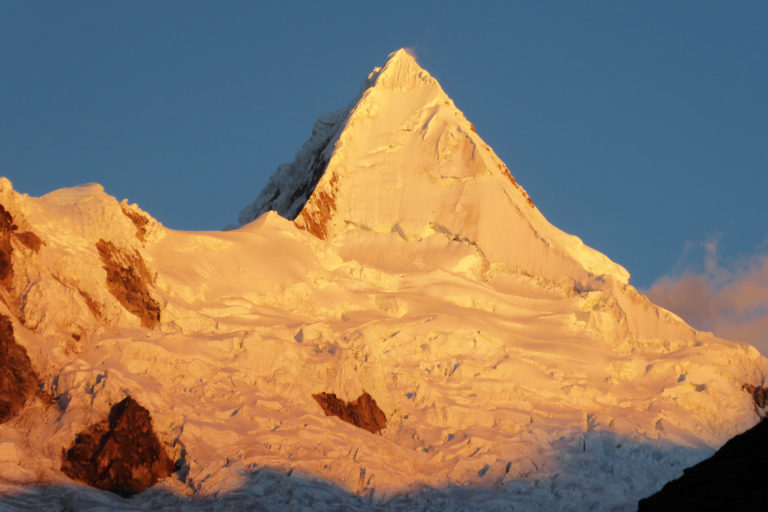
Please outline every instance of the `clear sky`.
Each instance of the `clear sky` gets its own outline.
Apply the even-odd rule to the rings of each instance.
[[[135,202],[169,227],[180,229],[219,229],[236,221],[238,211],[252,201],[277,165],[292,160],[320,114],[343,107],[354,98],[366,74],[396,48],[409,47],[509,167],[548,219],[628,268],[634,285],[646,289],[663,277],[678,279],[686,273],[704,276],[717,289],[716,273],[729,272],[731,281],[754,270],[768,250],[768,63],[768,1],[628,2],[270,2],[3,2],[0,8],[0,169],[21,192],[39,196],[53,189],[88,182],[101,182],[109,194]]]

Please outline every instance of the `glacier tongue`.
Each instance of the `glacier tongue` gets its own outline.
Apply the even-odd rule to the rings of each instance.
[[[238,509],[253,507],[302,509],[335,508],[408,509],[633,510],[637,501],[759,419],[743,384],[763,385],[768,363],[754,348],[698,332],[632,289],[623,268],[548,223],[434,79],[402,50],[372,74],[358,102],[321,121],[294,163],[280,168],[236,231],[184,232],[167,229],[136,206],[120,203],[94,185],[58,191],[36,199],[14,191],[7,179],[0,180],[0,203],[16,225],[7,235],[12,279],[0,292],[0,314],[12,317],[15,339],[26,351],[43,386],[16,415],[0,425],[0,509],[40,507],[51,502],[84,510],[172,507]],[[78,433],[99,422],[128,395],[151,414],[154,431],[178,471],[130,502],[78,485],[61,473],[62,455]],[[326,414],[313,396],[337,396],[349,421],[358,412],[348,405],[367,395],[387,419],[378,435]],[[131,296],[153,306],[148,323]],[[34,233],[41,243],[29,245],[24,233]]]

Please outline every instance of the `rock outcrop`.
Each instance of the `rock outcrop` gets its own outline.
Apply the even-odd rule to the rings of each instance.
[[[11,214],[0,203],[0,285],[10,290],[12,286],[13,278],[12,258],[13,248],[11,240],[14,239],[33,251],[38,252],[42,244],[41,240],[35,233],[28,231],[20,232]]]
[[[149,288],[152,278],[140,254],[134,250],[132,254],[120,249],[111,242],[100,239],[97,244],[97,248],[107,274],[107,285],[110,292],[127,310],[140,318],[142,326],[150,329],[155,327],[160,321],[160,304],[149,294]]]
[[[22,408],[29,397],[33,395],[38,386],[39,380],[33,368],[25,348],[18,344],[15,339],[11,318],[0,314],[0,423],[7,421],[12,417]]]
[[[313,397],[323,409],[327,416],[336,416],[345,421],[372,433],[377,433],[387,425],[387,419],[385,414],[378,406],[376,402],[370,394],[363,392],[360,397],[351,402],[346,402],[338,398],[335,394],[321,393],[312,395]]]
[[[669,510],[722,511],[742,511],[765,510],[768,502],[768,488],[763,470],[768,464],[768,420],[763,419],[758,425],[728,441],[710,458],[684,471],[683,476],[666,484],[660,492],[639,501],[639,512]]]
[[[129,218],[136,228],[136,238],[140,241],[144,243],[147,232],[147,226],[150,220],[139,213],[131,209],[124,201],[120,206],[125,216]]]
[[[152,427],[151,416],[147,410],[129,396],[112,407],[107,419],[93,425],[88,429],[78,434],[72,446],[64,452],[61,470],[70,477],[98,488],[126,497],[142,492],[173,472],[175,466],[163,448]]]
[[[16,227],[11,216],[1,204],[0,206],[0,284],[7,289],[11,287],[13,276],[12,262],[11,257],[12,253],[11,236]]]
[[[744,384],[741,388],[751,394],[753,398],[757,412],[760,414],[760,412],[765,410],[766,406],[768,406],[768,388],[749,384]]]

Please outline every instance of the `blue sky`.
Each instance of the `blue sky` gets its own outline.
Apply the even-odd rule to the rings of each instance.
[[[661,277],[706,272],[712,242],[717,242],[717,265],[727,270],[768,252],[768,218],[764,198],[768,189],[768,2],[304,2],[38,2],[7,2],[0,9],[0,173],[10,178],[17,190],[34,195],[85,182],[100,182],[110,194],[135,202],[169,227],[180,229],[218,229],[235,222],[240,209],[252,201],[277,165],[292,160],[320,114],[340,108],[353,99],[367,73],[397,47],[410,47],[500,156],[550,221],[627,267],[636,286],[647,288]]]

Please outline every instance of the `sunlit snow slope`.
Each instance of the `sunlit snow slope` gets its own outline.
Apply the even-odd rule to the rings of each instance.
[[[371,73],[360,97],[351,108],[322,118],[295,162],[281,167],[256,201],[240,214],[241,223],[249,222],[271,208],[294,220],[295,224],[323,239],[337,240],[349,232],[394,233],[409,241],[421,241],[437,234],[462,239],[475,247],[477,266],[488,267],[491,263],[508,271],[529,272],[552,279],[571,278],[583,280],[590,274],[609,276],[626,283],[630,274],[602,254],[584,245],[578,238],[564,233],[547,222],[490,147],[486,145],[436,81],[404,49],[391,54],[387,64]],[[310,178],[318,182],[307,199],[303,180]]]
[[[752,346],[729,342],[695,330],[636,292],[623,268],[549,223],[432,77],[402,49],[371,74],[358,101],[320,121],[294,162],[280,167],[256,202],[241,214],[242,228],[227,232],[181,232],[166,229],[136,206],[118,202],[97,185],[85,185],[34,198],[15,192],[7,180],[0,181],[0,203],[13,220],[8,247],[11,277],[2,282],[0,313],[12,318],[16,341],[26,348],[42,388],[0,429],[0,508],[20,509],[56,500],[69,507],[129,509],[167,506],[290,509],[365,507],[394,510],[459,508],[537,510],[635,510],[637,502],[758,420],[754,403],[742,384],[762,385],[768,363]],[[153,488],[128,500],[75,483],[60,471],[63,452],[82,429],[103,419],[112,405],[129,395],[151,412],[155,431],[179,470]],[[327,392],[350,402],[366,391],[386,414],[387,426],[377,435],[325,414],[312,395]]]

